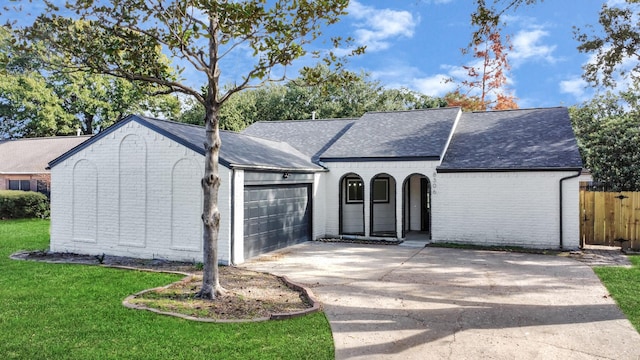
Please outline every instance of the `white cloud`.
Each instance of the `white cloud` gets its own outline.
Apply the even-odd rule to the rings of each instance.
[[[606,2],[607,6],[612,7],[618,7],[622,5],[624,5],[628,2],[625,0],[609,0]]]
[[[400,63],[393,63],[383,69],[379,69],[370,73],[372,79],[383,82],[385,88],[406,88],[431,96],[441,96],[456,89],[456,85],[446,80],[452,77],[447,73],[447,69],[437,74],[431,75],[425,75],[419,68]]]
[[[451,77],[447,74],[435,74],[435,75],[419,78],[414,78],[410,87],[421,93],[431,96],[438,97],[443,96],[448,93],[455,90],[457,86],[454,82],[448,81]]]
[[[612,91],[613,93],[617,93],[628,90],[632,85],[632,80],[629,76],[633,71],[634,66],[637,64],[637,60],[631,57],[627,57],[621,61],[613,75],[613,80],[616,84],[611,88],[606,89],[600,88],[595,88],[581,77],[577,75],[568,78],[560,82],[559,87],[561,93],[566,93],[572,95],[577,101],[582,102],[592,99],[595,93],[602,90]],[[587,58],[583,65],[583,69],[586,64],[595,64],[597,59],[595,54],[590,54]],[[627,76],[622,76],[619,71],[626,71]],[[601,78],[602,74],[601,73],[597,75]],[[606,47],[604,51],[608,50]]]
[[[468,70],[461,66],[447,65],[441,65],[440,68],[446,70],[448,76],[453,79],[459,82],[463,80],[471,80],[468,74]],[[468,64],[465,66],[470,66],[480,68],[482,64],[481,60],[477,60],[473,63]]]
[[[542,43],[542,38],[549,36],[549,32],[539,27],[536,28],[521,30],[512,38],[513,49],[508,55],[509,59],[513,62],[512,65],[516,66],[528,60],[541,60],[551,63],[555,63],[558,59],[552,54],[557,47],[554,45],[546,45]]]
[[[455,90],[456,86],[454,83],[446,81],[452,77],[448,73],[449,67],[443,67],[438,74],[424,74],[422,69],[399,62],[390,63],[384,68],[378,69],[370,73],[372,79],[380,81],[387,88],[406,88],[431,96],[442,96],[451,91]]]
[[[580,102],[588,100],[590,98],[590,94],[587,94],[586,88],[588,84],[580,77],[576,76],[560,82],[560,92],[569,94],[575,97]]]
[[[412,66],[408,66],[400,64],[393,64],[386,68],[371,72],[371,77],[382,82],[388,88],[396,88],[405,87],[430,96],[439,97],[456,90],[463,80],[471,80],[466,69],[461,66],[457,66],[445,64],[440,66],[440,69],[436,73],[426,74],[420,69]],[[506,82],[507,89],[514,93],[513,86],[515,82],[513,78],[507,77]],[[478,89],[474,89],[470,91],[469,95],[480,95]],[[479,66],[481,63],[476,61],[472,64],[468,64],[474,66]],[[490,94],[488,98],[495,99],[494,95]]]
[[[410,38],[414,35],[414,30],[419,21],[410,12],[390,9],[378,9],[371,6],[364,5],[357,1],[351,1],[347,10],[350,16],[359,21],[354,24],[358,29],[355,30],[355,38],[358,44],[366,46],[368,52],[372,52],[387,49],[391,44],[391,40],[395,38],[404,37]]]

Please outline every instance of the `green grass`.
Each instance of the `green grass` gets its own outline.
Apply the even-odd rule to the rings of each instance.
[[[17,261],[7,258],[10,254],[19,250],[47,249],[49,222],[45,220],[0,220],[0,359],[263,359],[333,359],[333,344],[329,326],[323,312],[288,320],[237,324],[198,323],[126,308],[120,304],[126,296],[144,289],[167,284],[178,279],[175,275],[151,273],[105,268],[94,266]]]
[[[629,256],[633,265],[631,268],[617,267],[600,267],[594,268],[594,270],[606,287],[613,298],[636,329],[640,332],[640,256]]]

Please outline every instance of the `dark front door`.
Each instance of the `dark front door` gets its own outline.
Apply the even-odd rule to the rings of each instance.
[[[421,208],[421,231],[430,232],[430,192],[429,183],[426,178],[420,178]]]

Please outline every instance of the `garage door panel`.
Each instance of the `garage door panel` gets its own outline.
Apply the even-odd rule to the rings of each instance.
[[[308,184],[299,184],[295,185],[267,186],[245,186],[245,221],[244,254],[246,258],[306,241],[311,240],[311,211],[310,188]]]

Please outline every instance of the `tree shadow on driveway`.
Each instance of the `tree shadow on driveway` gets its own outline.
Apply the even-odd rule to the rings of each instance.
[[[323,304],[333,332],[336,359],[372,358],[433,359],[447,358],[464,359],[490,358],[507,359],[564,358],[583,358],[640,359],[640,336],[626,319],[590,268],[574,260],[555,256],[436,248],[409,249],[396,246],[369,246],[342,244],[308,243],[288,249],[285,253],[249,262],[249,268],[287,276],[310,287]]]

